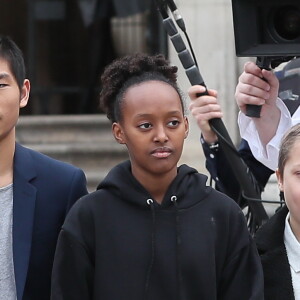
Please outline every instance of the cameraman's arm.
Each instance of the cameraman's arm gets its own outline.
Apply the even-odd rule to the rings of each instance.
[[[198,97],[197,94],[205,92],[205,89],[201,86],[192,86],[189,90],[189,96],[191,100],[190,109],[193,116],[194,116],[201,131],[201,142],[206,160],[206,167],[210,174],[211,178],[215,181],[216,189],[228,195],[236,201],[238,201],[240,194],[240,188],[225,155],[222,148],[217,144],[218,138],[211,128],[209,122],[210,119],[215,118],[221,118],[223,115],[221,108],[217,100],[217,92],[212,90],[208,90],[209,95]]]
[[[280,118],[280,111],[276,105],[276,101],[278,94],[279,83],[277,78],[273,72],[261,69],[253,62],[249,62],[245,64],[244,71],[239,78],[239,82],[236,88],[236,97],[237,103],[241,111],[245,114],[247,104],[262,105],[260,118],[252,118],[258,133],[261,142],[264,146],[273,138],[276,133]]]
[[[209,125],[209,120],[213,118],[221,118],[223,114],[222,113],[221,108],[217,101],[217,94],[214,90],[209,90],[209,96],[205,96],[197,97],[197,93],[201,93],[204,92],[204,88],[199,86],[194,86],[189,89],[189,96],[191,99],[190,110],[193,116],[194,116],[201,131],[201,142],[206,160],[206,167],[216,184],[216,189],[226,194],[241,205],[241,191],[239,183],[236,179],[232,169],[232,164],[228,160],[221,146],[217,146],[217,142],[218,138]],[[254,158],[246,141],[242,141],[239,150],[241,156],[248,166],[251,172],[255,175],[261,190],[264,188],[270,176],[273,172],[260,163]]]
[[[213,90],[208,90],[209,95],[206,95],[199,97],[196,95],[205,92],[205,87],[198,85],[190,87],[188,92],[191,102],[189,108],[192,114],[196,120],[199,128],[200,128],[203,138],[207,144],[211,144],[215,143],[218,139],[218,138],[214,132],[210,127],[209,120],[215,118],[222,118],[223,114],[220,106],[217,100],[217,92]]]
[[[253,63],[246,63],[244,71],[240,77],[236,90],[236,97],[237,103],[241,111],[239,115],[239,125],[241,137],[248,141],[249,145],[254,156],[265,165],[271,169],[275,170],[277,166],[278,149],[282,134],[291,126],[291,119],[288,110],[279,98],[277,98],[279,85],[277,77],[270,71],[262,70]],[[246,108],[246,104],[262,105],[261,114],[261,118],[250,118],[245,115]]]

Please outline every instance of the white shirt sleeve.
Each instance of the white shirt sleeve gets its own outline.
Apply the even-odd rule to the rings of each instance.
[[[238,121],[240,132],[241,137],[247,141],[254,157],[263,164],[272,170],[276,170],[278,162],[278,158],[280,143],[282,138],[285,133],[292,125],[297,123],[296,120],[300,121],[300,109],[298,109],[293,116],[292,120],[291,116],[286,106],[280,98],[277,98],[276,105],[280,109],[281,115],[279,124],[276,133],[269,143],[264,147],[261,142],[256,128],[254,123],[252,119],[241,112],[240,112],[238,117]],[[294,118],[299,114],[298,118]]]

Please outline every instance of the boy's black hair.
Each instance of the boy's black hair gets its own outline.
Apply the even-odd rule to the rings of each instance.
[[[100,107],[106,112],[108,119],[112,122],[118,122],[121,118],[121,104],[124,94],[129,87],[148,81],[153,80],[165,82],[173,87],[179,95],[183,111],[184,113],[184,105],[183,98],[177,83],[177,66],[170,66],[169,63],[162,54],[151,56],[147,54],[137,53],[135,54],[125,56],[116,60],[106,67],[102,76],[101,77],[102,89],[100,95]]]
[[[0,36],[0,59],[1,59],[5,60],[8,64],[13,75],[17,83],[20,90],[23,86],[26,71],[25,70],[25,65],[22,51],[20,49],[12,39],[6,36]]]

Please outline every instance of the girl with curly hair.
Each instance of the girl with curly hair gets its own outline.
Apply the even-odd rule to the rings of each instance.
[[[177,84],[177,67],[169,65],[168,61],[161,55],[151,56],[144,54],[135,54],[115,61],[107,67],[102,77],[102,91],[100,97],[100,102],[112,124],[113,135],[118,143],[126,145],[130,159],[114,167],[99,185],[97,190],[89,195],[80,199],[70,212],[60,234],[54,264],[52,290],[52,299],[77,300],[95,299],[100,300],[142,299],[161,300],[184,299],[188,300],[241,299],[263,299],[263,285],[261,264],[255,246],[248,232],[244,216],[237,204],[229,198],[206,185],[207,177],[186,165],[178,166],[185,139],[188,134],[188,121],[185,114],[183,98]]]

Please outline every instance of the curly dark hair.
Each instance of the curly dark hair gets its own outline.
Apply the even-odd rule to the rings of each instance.
[[[184,107],[183,98],[180,90],[177,84],[177,66],[170,66],[168,60],[161,54],[151,56],[147,54],[139,53],[135,54],[125,56],[114,61],[106,67],[101,77],[101,81],[102,89],[100,95],[100,108],[107,114],[107,118],[113,122],[117,122],[122,119],[121,110],[121,102],[127,89],[132,86],[146,81],[155,80],[166,82],[172,86],[179,94],[183,110],[184,112]]]

